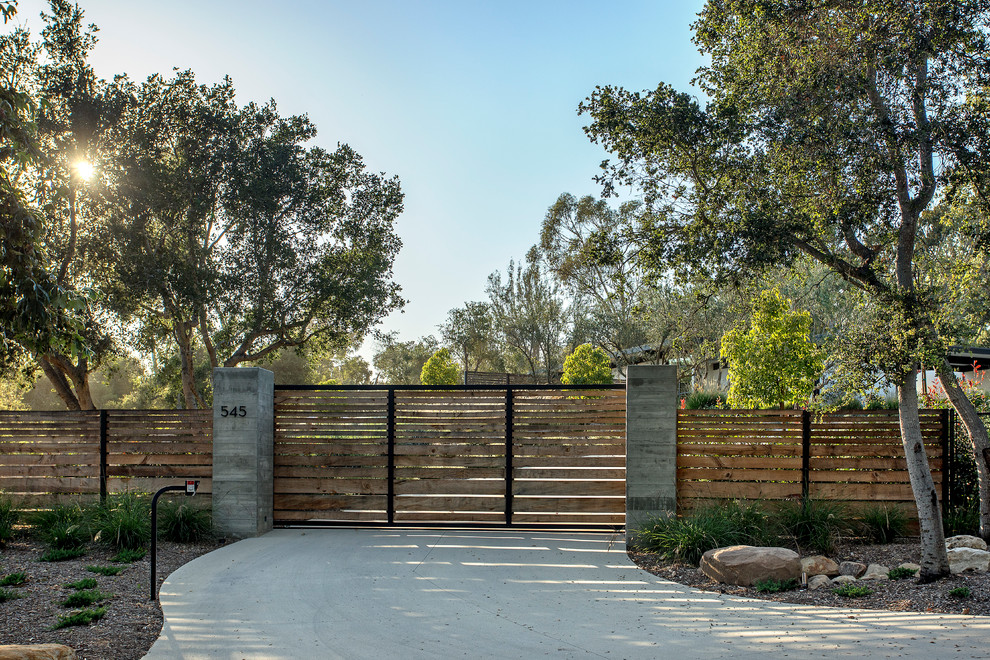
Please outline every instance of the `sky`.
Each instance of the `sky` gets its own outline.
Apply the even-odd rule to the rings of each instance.
[[[393,270],[408,302],[403,312],[390,315],[380,329],[397,332],[403,341],[435,333],[450,309],[484,298],[488,274],[520,259],[535,242],[547,208],[563,193],[599,196],[601,189],[593,180],[606,153],[582,133],[589,118],[578,116],[577,105],[602,84],[647,91],[664,82],[685,91],[703,59],[691,41],[690,25],[703,4],[700,0],[529,1],[425,0],[284,0],[278,3],[237,0],[142,2],[131,0],[82,0],[86,21],[99,26],[99,42],[89,60],[100,77],[126,73],[135,81],[176,68],[194,70],[199,82],[209,84],[231,76],[240,102],[276,100],[281,115],[307,114],[320,131],[313,143],[330,150],[345,142],[363,156],[368,169],[400,177],[406,207],[396,226],[404,245]],[[20,0],[17,20],[38,31],[43,0]]]

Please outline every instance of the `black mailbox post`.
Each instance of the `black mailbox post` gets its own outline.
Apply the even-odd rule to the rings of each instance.
[[[153,497],[151,505],[151,548],[150,552],[151,556],[150,561],[150,600],[153,601],[157,600],[157,582],[156,578],[157,566],[157,503],[160,496],[166,492],[175,491],[184,491],[186,496],[194,496],[200,482],[197,480],[186,480],[184,485],[174,485],[161,488]]]

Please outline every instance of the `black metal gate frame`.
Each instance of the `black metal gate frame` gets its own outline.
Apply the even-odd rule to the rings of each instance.
[[[386,421],[387,457],[387,500],[386,521],[274,521],[276,527],[289,528],[346,527],[382,527],[437,528],[498,529],[503,528],[545,530],[606,531],[621,531],[625,526],[616,524],[544,523],[514,523],[512,519],[513,397],[515,391],[606,390],[625,390],[625,384],[605,385],[452,385],[448,386],[408,385],[276,385],[274,391],[387,391]],[[500,391],[505,390],[505,519],[504,523],[471,522],[395,522],[394,517],[395,453],[395,391]]]

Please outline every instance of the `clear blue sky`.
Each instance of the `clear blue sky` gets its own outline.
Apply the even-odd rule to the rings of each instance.
[[[387,318],[383,329],[398,331],[404,340],[436,332],[449,309],[483,297],[488,274],[523,256],[536,241],[544,214],[560,193],[600,194],[593,179],[606,153],[585,138],[576,107],[597,85],[616,84],[633,90],[652,89],[662,80],[684,90],[703,60],[691,42],[690,26],[702,0],[528,1],[323,0],[270,2],[215,0],[148,2],[129,0],[83,0],[87,22],[98,24],[100,41],[90,61],[102,78],[125,72],[138,81],[152,73],[190,67],[204,84],[231,75],[241,104],[275,98],[282,114],[307,113],[320,130],[315,142],[329,149],[344,141],[363,155],[370,169],[398,175],[407,198],[398,226],[404,245],[394,269],[408,302],[404,312]],[[37,15],[47,2],[21,0],[18,19],[37,29]]]

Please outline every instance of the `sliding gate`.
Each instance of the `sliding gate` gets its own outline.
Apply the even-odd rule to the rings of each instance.
[[[450,386],[441,391],[425,386],[280,386],[275,391],[274,506],[275,525],[381,523],[623,525],[625,505],[625,391],[621,386]]]

